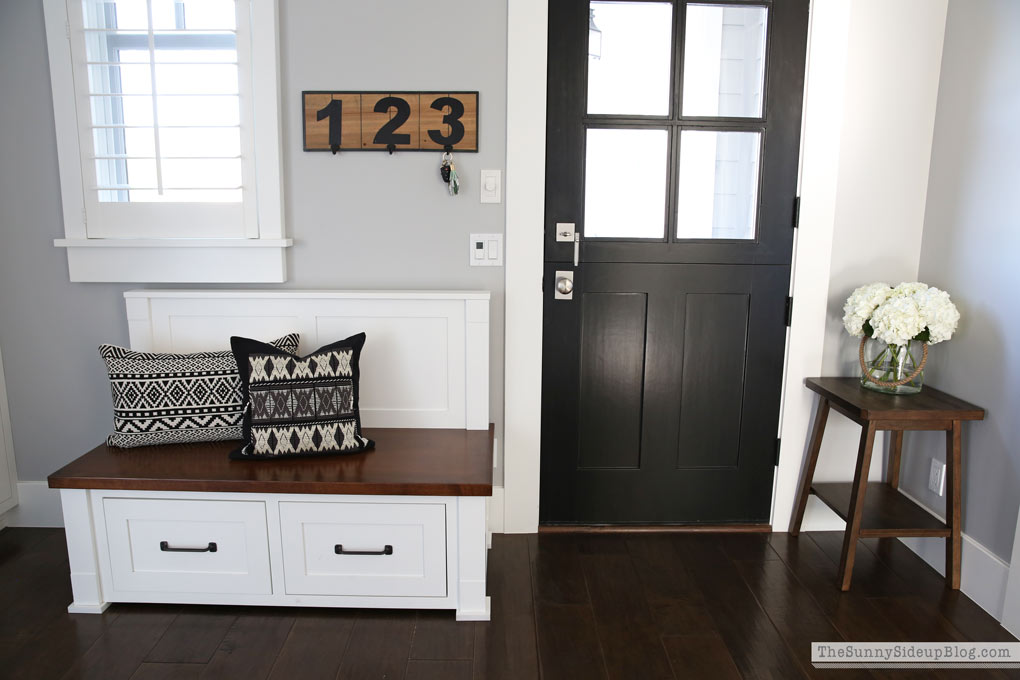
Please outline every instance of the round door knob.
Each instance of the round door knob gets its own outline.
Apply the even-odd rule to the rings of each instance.
[[[571,279],[564,277],[559,277],[556,281],[556,288],[559,293],[563,295],[569,295],[573,291],[574,285]]]

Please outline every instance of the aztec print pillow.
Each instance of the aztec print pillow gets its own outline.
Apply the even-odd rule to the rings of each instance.
[[[232,459],[277,459],[281,457],[357,453],[374,447],[374,442],[362,436],[359,409],[359,358],[366,336],[361,333],[325,346],[304,357],[246,338],[232,337],[231,343],[241,379],[243,400],[243,446],[230,454]]]
[[[242,388],[233,354],[230,350],[184,354],[140,352],[104,343],[98,349],[107,366],[114,406],[114,432],[107,440],[108,445],[123,448],[163,444],[242,439]],[[272,346],[284,351],[297,351],[299,336],[296,332],[273,341]]]

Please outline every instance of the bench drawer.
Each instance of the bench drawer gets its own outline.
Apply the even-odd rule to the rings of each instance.
[[[446,534],[445,506],[440,504],[293,502],[280,502],[280,511],[286,593],[297,595],[393,596],[427,596],[444,597],[447,593]]]
[[[263,594],[272,592],[265,503],[257,501],[236,501],[104,498],[103,504],[106,523],[113,589],[118,592],[223,593]]]

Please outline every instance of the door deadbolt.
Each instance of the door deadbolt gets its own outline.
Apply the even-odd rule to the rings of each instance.
[[[571,300],[574,288],[574,271],[555,271],[555,282],[554,299],[561,300]]]

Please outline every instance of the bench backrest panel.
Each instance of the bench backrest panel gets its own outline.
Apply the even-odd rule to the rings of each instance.
[[[368,335],[362,357],[361,406],[363,424],[367,427],[409,427],[487,429],[489,422],[489,293],[485,291],[321,291],[139,290],[125,292],[131,348],[143,351],[186,352],[228,348],[230,335],[238,335],[268,340],[290,332],[300,332],[302,353],[361,331]]]

